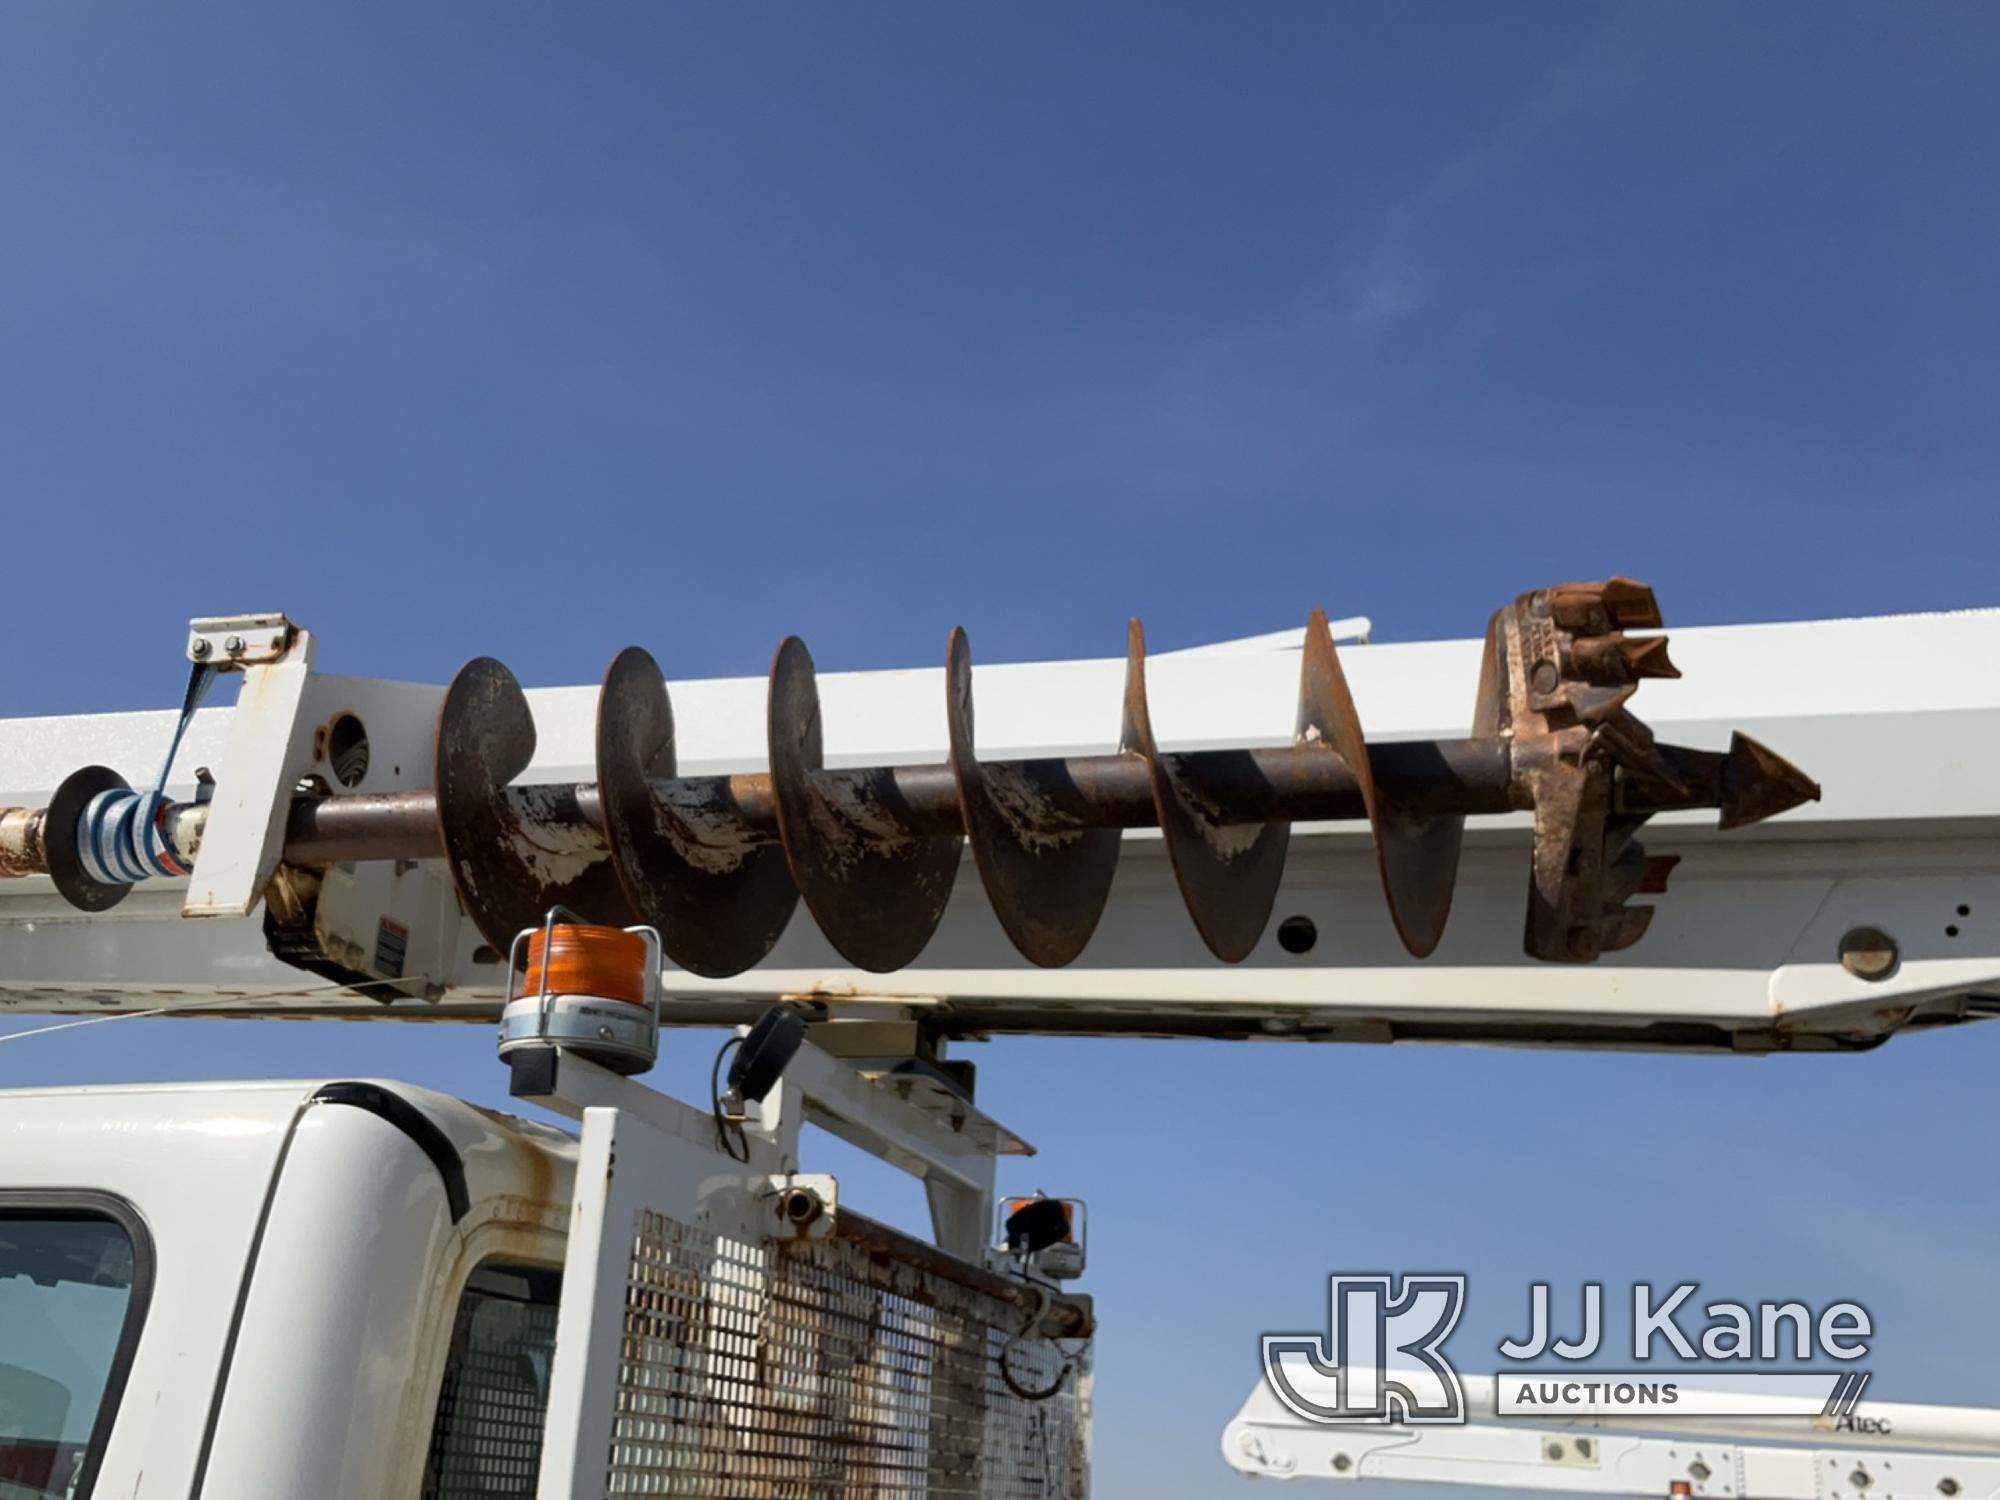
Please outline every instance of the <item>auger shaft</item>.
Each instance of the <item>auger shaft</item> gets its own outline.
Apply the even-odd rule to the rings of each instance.
[[[1344,763],[1322,747],[1287,747],[1189,752],[1176,757],[1218,800],[1217,821],[1224,825],[1350,820],[1367,816],[1358,780]],[[307,865],[364,860],[437,858],[443,853],[435,794],[415,791],[301,799],[291,808],[285,849],[287,861]],[[1477,815],[1522,810],[1527,804],[1515,793],[1507,741],[1491,738],[1394,742],[1368,747],[1375,781],[1415,811]],[[1020,761],[986,767],[988,774],[1016,775],[1055,816],[1074,828],[1142,829],[1157,825],[1150,775],[1144,759],[1129,753]],[[811,778],[818,792],[843,806],[867,803],[911,837],[950,837],[966,831],[952,767],[939,764],[819,771]],[[744,825],[770,844],[779,841],[776,795],[768,772],[653,781],[650,790],[666,806],[713,800],[731,808]],[[594,783],[534,789],[539,812],[604,830],[603,808]]]
[[[1216,821],[1224,826],[1361,819],[1367,815],[1358,780],[1344,762],[1321,746],[1185,752],[1173,758],[1217,799]],[[288,814],[285,859],[299,865],[440,857],[444,852],[434,792],[412,791],[301,797]],[[1521,810],[1528,805],[1515,790],[1507,741],[1489,738],[1388,742],[1368,747],[1375,781],[1414,812],[1480,815]],[[1137,754],[1105,754],[993,764],[987,774],[1012,776],[1066,827],[1128,830],[1158,825],[1149,768]],[[958,789],[948,762],[883,768],[835,769],[812,773],[815,789],[842,806],[868,803],[910,837],[950,837],[966,831]],[[776,793],[769,772],[663,779],[649,783],[653,795],[667,806],[709,801],[726,807],[764,843],[779,839]],[[538,817],[605,829],[601,799],[594,783],[508,789],[516,800],[534,799]],[[173,811],[174,837],[185,853],[199,848],[206,807],[188,804]],[[0,875],[47,873],[39,847],[24,840],[16,858],[0,868]]]
[[[1187,752],[1174,757],[1220,798],[1216,821],[1221,825],[1357,820],[1367,815],[1358,781],[1344,763],[1316,748],[1288,746]],[[1513,777],[1509,741],[1488,737],[1388,742],[1367,747],[1375,782],[1403,808],[1422,814],[1488,815],[1533,809]],[[435,794],[413,791],[300,799],[290,810],[285,848],[287,861],[307,865],[357,861],[438,858],[443,852]],[[987,768],[1016,774],[1047,807],[1078,828],[1146,829],[1157,824],[1149,771],[1142,757],[1124,754],[1026,760]],[[825,794],[847,803],[874,796],[911,837],[947,837],[964,832],[963,812],[950,765],[936,764],[816,772],[812,780]],[[768,843],[778,842],[775,792],[768,772],[654,781],[651,790],[665,805],[716,798]],[[595,783],[536,789],[544,811],[603,832],[605,817]],[[1628,803],[1628,810],[1652,812],[1716,805],[1720,793],[1701,785],[1681,799]],[[188,808],[181,827],[198,841],[203,810]]]

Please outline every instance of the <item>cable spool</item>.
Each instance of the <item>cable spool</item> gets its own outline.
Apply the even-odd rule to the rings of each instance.
[[[527,1047],[556,1046],[626,1075],[644,1072],[656,1062],[661,951],[658,934],[648,927],[630,929],[558,919],[559,908],[551,911],[540,928],[526,929],[516,937],[509,969],[509,990],[502,1013],[498,1051],[502,1058]],[[525,972],[518,992],[511,977],[522,970],[525,949]]]
[[[198,662],[192,670],[180,712],[157,777],[149,790],[135,791],[118,772],[99,766],[84,767],[66,779],[49,805],[56,825],[44,834],[47,871],[70,904],[87,911],[104,911],[120,902],[133,885],[154,877],[186,877],[191,867],[167,835],[167,818],[175,807],[164,791],[183,739],[216,675],[215,666]]]
[[[142,792],[113,788],[98,793],[86,804],[79,827],[78,850],[84,871],[91,879],[106,885],[132,885],[154,876],[181,877],[190,873],[166,839],[161,824],[163,815],[172,805],[159,789]]]

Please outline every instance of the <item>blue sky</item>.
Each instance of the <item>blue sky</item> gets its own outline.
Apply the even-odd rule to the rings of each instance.
[[[780,636],[803,633],[824,669],[936,663],[956,622],[986,660],[1114,654],[1134,612],[1163,646],[1293,625],[1313,606],[1374,616],[1382,640],[1465,635],[1524,587],[1622,570],[1657,584],[1672,625],[1992,604],[2000,203],[1991,188],[2000,28],[1977,6],[1603,5],[569,8],[501,5],[336,8],[17,6],[0,21],[0,427],[13,616],[35,623],[0,662],[0,713],[165,707],[178,700],[180,628],[190,614],[279,607],[316,629],[326,670],[441,681],[470,655],[497,654],[531,683],[585,682],[634,640],[680,677],[761,670]],[[1531,1277],[1694,1276],[1728,1296],[1859,1296],[1878,1312],[1877,1394],[1990,1400],[2000,1319],[1973,1288],[2000,1223],[1965,1106],[1984,1095],[1999,1040],[1968,1030],[1849,1059],[1723,1060],[1017,1041],[983,1049],[988,1101],[1046,1149],[1029,1182],[1090,1196],[1102,1299],[1099,1493],[1191,1497],[1238,1492],[1214,1441],[1254,1377],[1254,1334],[1311,1318],[1334,1267],[1445,1266],[1508,1290],[1453,1347],[1486,1350],[1519,1319],[1512,1290]],[[502,1082],[473,1033],[131,1022],[0,1049],[0,1081],[368,1070],[493,1098]],[[1216,1194],[1218,1233],[1188,1237],[1161,1217],[1195,1190]]]

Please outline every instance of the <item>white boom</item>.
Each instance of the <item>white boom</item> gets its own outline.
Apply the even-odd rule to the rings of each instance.
[[[1468,1420],[1461,1424],[1317,1425],[1299,1418],[1261,1381],[1222,1436],[1223,1457],[1238,1472],[1265,1479],[1398,1480],[1563,1493],[1738,1500],[1947,1500],[2000,1494],[2000,1411],[1868,1401],[1840,1411],[1745,1417],[1685,1414],[1666,1417],[1538,1419],[1497,1413],[1494,1378],[1464,1377]]]
[[[1298,824],[1266,933],[1240,964],[1217,962],[1185,921],[1159,833],[1134,829],[1091,945],[1067,968],[1040,968],[1010,949],[968,864],[921,959],[893,973],[869,973],[841,959],[801,907],[761,965],[728,978],[669,971],[667,1021],[745,1020],[777,997],[818,1001],[830,1012],[916,1018],[954,1033],[1009,1030],[1389,1041],[1403,1039],[1766,1050],[1864,1048],[1906,1028],[1974,1020],[2000,1007],[2000,787],[1987,769],[2000,732],[2000,673],[2000,610],[1680,631],[1673,641],[1685,678],[1646,683],[1641,703],[1658,738],[1721,751],[1734,730],[1767,742],[1822,783],[1824,799],[1721,835],[1694,812],[1662,812],[1648,830],[1648,854],[1683,856],[1643,941],[1590,965],[1534,964],[1520,952],[1528,814],[1472,817],[1447,933],[1428,960],[1410,958],[1373,893],[1375,853],[1363,824]],[[496,1013],[504,966],[463,913],[443,860],[335,861],[300,890],[281,861],[288,811],[300,786],[363,795],[428,789],[444,688],[319,674],[310,636],[285,625],[265,653],[251,640],[238,704],[194,713],[166,792],[182,800],[215,786],[191,880],[151,879],[113,909],[82,921],[44,877],[0,881],[0,1013],[157,1009],[462,1019]],[[1288,745],[1299,652],[1273,649],[1237,655],[1167,654],[1150,664],[1154,725],[1162,751]],[[978,668],[981,760],[1090,754],[1118,742],[1119,661],[1090,660]],[[39,807],[80,763],[96,761],[145,786],[176,729],[172,711],[0,721],[0,802]],[[1464,641],[1352,648],[1344,660],[1354,699],[1377,744],[1465,733],[1482,647]],[[828,767],[943,761],[943,673],[915,670],[828,674],[818,682]],[[676,685],[675,740],[681,776],[759,771],[768,764],[766,683],[738,678]],[[535,749],[519,785],[590,782],[597,689],[529,691]],[[302,911],[321,980],[273,954],[282,906]],[[529,853],[553,868],[575,853],[555,845]]]

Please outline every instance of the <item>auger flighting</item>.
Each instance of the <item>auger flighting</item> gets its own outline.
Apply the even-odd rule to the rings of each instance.
[[[1678,675],[1656,630],[1662,624],[1651,589],[1625,578],[1527,593],[1491,617],[1468,738],[1368,744],[1323,613],[1314,614],[1304,637],[1294,743],[1277,747],[1162,753],[1151,730],[1143,630],[1130,626],[1120,744],[1104,755],[983,763],[975,754],[971,652],[963,631],[953,632],[946,657],[948,761],[935,765],[826,769],[812,659],[797,637],[781,644],[770,672],[767,771],[679,777],[671,702],[659,664],[637,647],[614,659],[598,696],[595,784],[514,785],[535,756],[535,727],[521,685],[498,661],[475,659],[453,679],[438,719],[431,790],[366,794],[301,793],[287,815],[284,862],[302,868],[354,860],[446,859],[463,909],[498,951],[558,905],[601,924],[656,926],[669,961],[701,976],[724,977],[755,967],[774,947],[801,899],[832,946],[856,968],[884,973],[913,963],[941,920],[967,843],[996,917],[1019,952],[1036,965],[1062,966],[1084,951],[1107,902],[1125,828],[1160,828],[1185,905],[1210,951],[1228,963],[1247,958],[1267,926],[1282,874],[1291,822],[1367,820],[1390,912],[1405,948],[1420,959],[1436,948],[1449,911],[1466,816],[1532,810],[1535,823],[1524,950],[1536,959],[1581,963],[1638,941],[1652,912],[1630,898],[1662,890],[1671,860],[1649,860],[1634,835],[1649,816],[1674,809],[1715,808],[1727,830],[1817,798],[1820,789],[1787,761],[1740,733],[1725,754],[1659,743],[1626,706],[1645,677]],[[74,907],[104,911],[131,888],[106,873],[173,872],[196,861],[207,808],[136,793],[104,766],[72,772],[44,809],[0,809],[0,875],[48,874]]]

